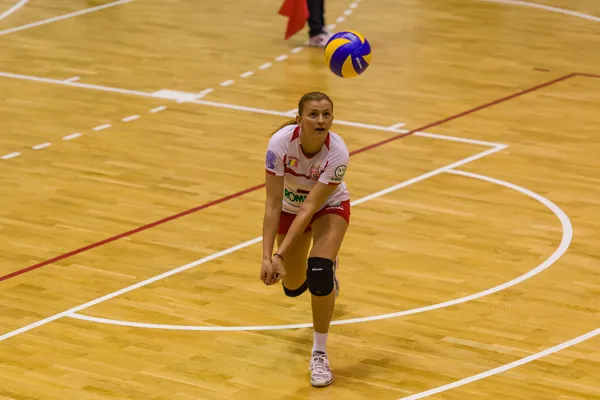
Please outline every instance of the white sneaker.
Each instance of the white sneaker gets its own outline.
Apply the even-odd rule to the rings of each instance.
[[[312,355],[310,362],[311,380],[311,385],[315,387],[325,387],[331,384],[333,380],[333,376],[331,372],[327,355],[324,353],[319,351],[315,351]]]
[[[319,47],[324,48],[331,37],[332,36],[331,34],[326,32],[327,33],[323,33],[310,37],[307,43],[308,46],[315,47]]]

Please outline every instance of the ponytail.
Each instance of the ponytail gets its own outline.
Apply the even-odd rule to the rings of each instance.
[[[289,120],[276,129],[275,131],[270,134],[271,137],[273,135],[283,128],[287,126],[293,125],[298,123],[297,122],[295,119],[291,119],[293,120]]]

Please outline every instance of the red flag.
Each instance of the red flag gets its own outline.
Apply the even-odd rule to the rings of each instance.
[[[306,0],[284,0],[284,3],[278,13],[289,18],[285,37],[286,40],[302,29],[304,27],[309,16],[308,6],[307,5]]]

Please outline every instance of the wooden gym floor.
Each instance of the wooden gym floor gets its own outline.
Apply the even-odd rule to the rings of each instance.
[[[284,42],[285,19],[276,14],[281,2],[228,0],[95,0],[0,0],[0,243],[0,399],[344,399],[600,399],[599,155],[600,151],[600,2],[588,0],[405,0],[326,0],[327,20],[336,30],[353,29],[362,32],[373,45],[373,64],[363,77],[340,80],[324,67],[321,50],[304,47],[305,31]],[[309,298],[287,299],[279,287],[265,287],[259,280],[265,146],[272,130],[285,121],[303,92],[325,90],[335,100],[336,131],[344,137],[352,153],[347,179],[354,204],[351,226],[341,252],[341,289],[328,345],[335,381],[331,387],[316,390],[309,385],[308,356],[312,341]]]

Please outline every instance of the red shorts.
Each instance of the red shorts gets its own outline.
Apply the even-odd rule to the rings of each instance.
[[[341,216],[349,225],[350,217],[350,201],[347,200],[335,205],[328,205],[314,214],[306,228],[305,232],[311,231],[312,223],[314,221],[320,217],[327,214],[336,214]],[[288,231],[296,216],[296,214],[289,213],[282,211],[280,217],[277,234],[286,234]]]

